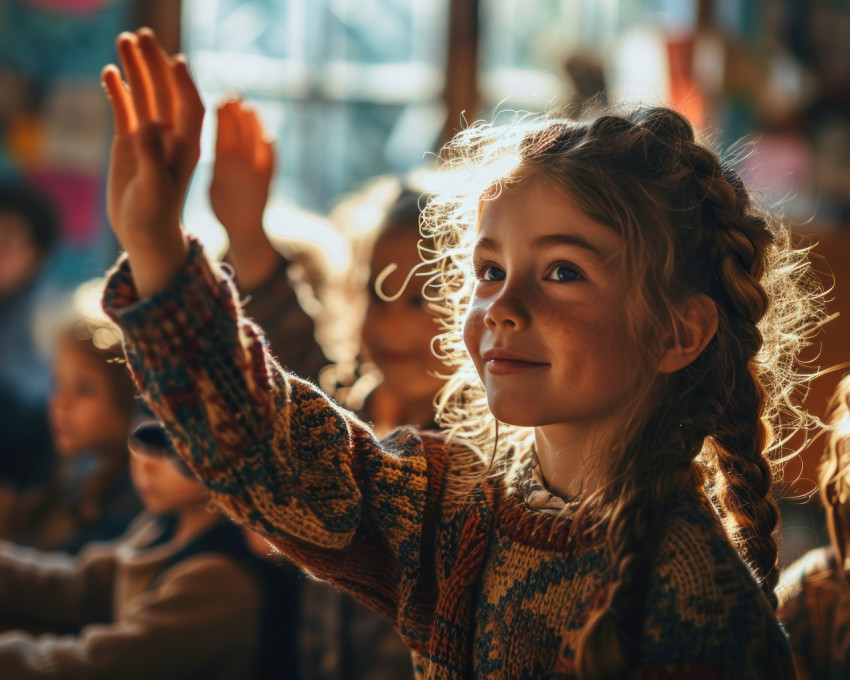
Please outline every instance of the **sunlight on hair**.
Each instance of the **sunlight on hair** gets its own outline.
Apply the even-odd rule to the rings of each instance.
[[[81,318],[88,318],[100,320],[107,322],[108,318],[102,310],[101,303],[102,294],[105,283],[105,278],[98,277],[82,283],[74,290],[70,312],[73,316]]]

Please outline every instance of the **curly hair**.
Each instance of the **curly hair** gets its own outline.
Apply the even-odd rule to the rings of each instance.
[[[592,616],[579,643],[577,662],[581,679],[622,677],[633,664],[641,629],[643,600],[652,560],[662,536],[665,516],[683,493],[708,494],[724,522],[731,540],[750,566],[772,604],[778,576],[775,533],[779,516],[770,488],[781,472],[783,446],[790,431],[812,426],[806,413],[794,404],[795,393],[805,381],[796,359],[825,318],[821,290],[808,264],[807,251],[793,249],[789,230],[755,203],[736,172],[695,136],[692,126],[679,114],[666,108],[649,108],[624,116],[605,115],[582,122],[559,119],[520,119],[505,127],[479,123],[460,133],[443,151],[446,191],[435,192],[424,213],[423,232],[433,237],[440,255],[435,262],[449,312],[439,346],[442,356],[455,371],[440,398],[438,416],[450,442],[463,443],[485,463],[484,468],[512,482],[534,457],[532,432],[495,421],[487,409],[486,394],[462,343],[460,331],[472,293],[471,250],[482,204],[507,187],[540,175],[566,193],[588,216],[617,230],[625,245],[622,272],[629,284],[626,302],[629,336],[650,358],[665,339],[681,337],[683,305],[696,294],[708,296],[716,305],[720,323],[714,336],[698,358],[678,372],[662,375],[648,359],[616,447],[602,469],[599,488],[581,498],[571,530],[582,536],[603,536],[612,560],[607,604]]]

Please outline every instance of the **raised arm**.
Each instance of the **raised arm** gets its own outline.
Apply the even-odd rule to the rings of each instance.
[[[139,221],[130,210],[110,210],[128,254],[111,275],[104,294],[104,308],[124,330],[129,365],[147,401],[168,427],[180,453],[212,493],[213,500],[232,517],[264,535],[304,567],[346,589],[395,622],[410,645],[423,650],[429,638],[439,578],[435,554],[435,526],[441,519],[445,450],[438,436],[403,433],[379,445],[368,428],[309,383],[285,372],[270,355],[260,329],[244,315],[233,283],[217,264],[211,263],[196,240],[183,236],[176,218],[178,188],[183,186],[166,161],[168,153],[150,153],[126,126],[119,125],[123,116],[151,99],[132,95],[134,68],[159,84],[149,90],[158,91],[173,80],[178,99],[194,102],[196,94],[181,60],[169,60],[158,51],[143,48],[150,35],[118,39],[131,84],[131,94],[113,84],[116,121],[116,145],[132,137],[133,172],[124,173],[112,189],[129,206],[140,207],[142,188],[155,183],[169,209],[149,209],[149,221]],[[169,267],[154,268],[146,257],[152,252],[171,253],[174,249],[155,244],[155,219],[166,220],[165,238],[177,238],[181,247],[179,263],[169,254]],[[136,268],[157,269],[141,286]],[[188,155],[172,154],[177,167],[185,168]],[[162,140],[166,125],[147,126]],[[189,146],[186,135],[178,137],[181,145]]]
[[[316,339],[313,319],[303,310],[289,277],[289,261],[275,249],[264,231],[263,216],[269,196],[276,156],[273,144],[254,109],[240,101],[228,99],[219,106],[213,175],[209,191],[211,204],[217,217],[227,231],[230,243],[227,260],[233,267],[240,293],[246,297],[245,312],[263,329],[273,353],[284,366],[301,377],[316,380],[320,370],[327,362]]]

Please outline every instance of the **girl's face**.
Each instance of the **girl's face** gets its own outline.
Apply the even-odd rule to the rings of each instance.
[[[159,457],[133,454],[131,458],[131,472],[133,483],[146,508],[157,515],[177,513],[202,506],[208,501],[208,494],[202,483],[179,469],[177,464],[165,456]]]
[[[623,241],[615,230],[583,214],[574,202],[546,180],[533,177],[505,190],[498,198],[484,203],[473,257],[477,280],[464,329],[464,341],[486,390],[489,406],[496,418],[512,425],[534,427],[566,423],[586,433],[613,432],[636,389],[640,357],[626,330],[625,287],[618,273],[622,258]]]
[[[435,316],[427,307],[427,302],[422,295],[423,277],[414,276],[398,299],[392,302],[383,301],[375,292],[375,280],[388,265],[396,264],[398,268],[383,281],[382,290],[389,295],[394,295],[401,287],[408,273],[421,262],[417,247],[419,236],[414,227],[410,229],[386,233],[379,238],[374,248],[370,266],[369,301],[362,336],[369,355],[384,375],[384,387],[403,401],[432,397],[444,382],[432,374],[445,368],[432,351],[432,339],[438,330]]]
[[[72,456],[89,449],[109,449],[124,446],[127,438],[129,426],[129,416],[120,409],[103,360],[91,355],[67,339],[59,345],[55,355],[53,369],[55,383],[49,406],[49,413],[55,448],[61,456]]]

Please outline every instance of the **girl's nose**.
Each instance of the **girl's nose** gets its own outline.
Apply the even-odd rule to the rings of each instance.
[[[515,285],[510,285],[506,283],[498,293],[491,298],[484,320],[486,325],[492,330],[503,329],[522,330],[528,327],[530,320],[526,296],[520,295]]]

